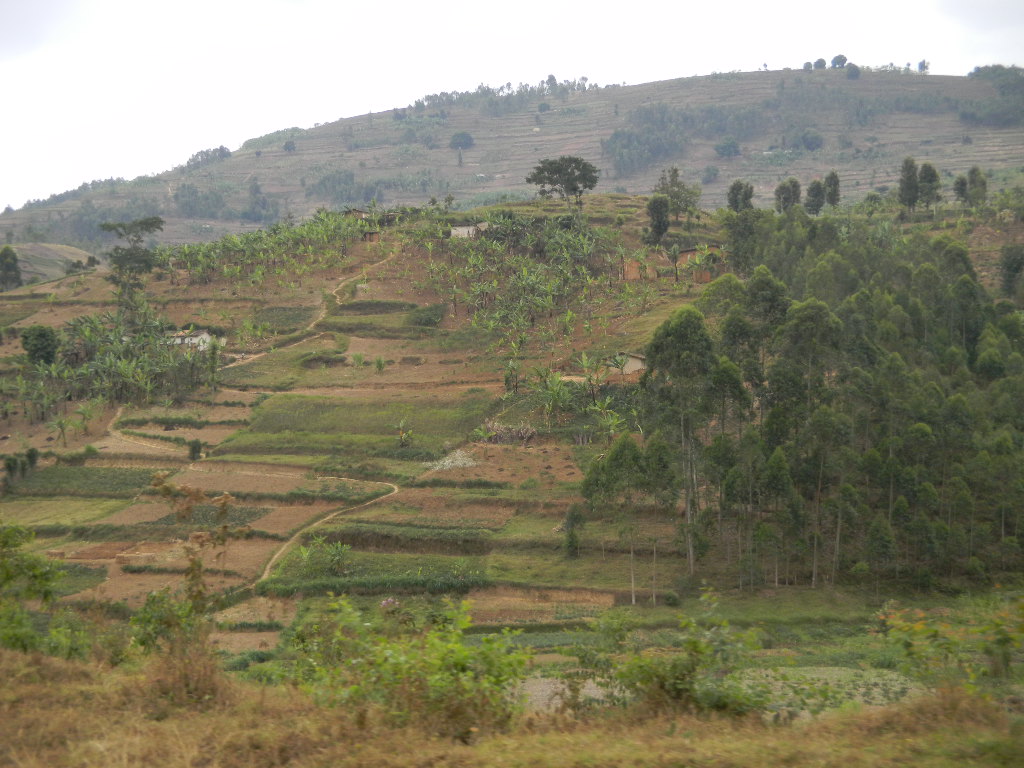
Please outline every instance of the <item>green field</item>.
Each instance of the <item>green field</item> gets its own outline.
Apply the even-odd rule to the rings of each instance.
[[[454,402],[428,395],[396,393],[384,400],[293,395],[277,395],[264,402],[254,411],[250,425],[220,446],[216,453],[256,453],[340,455],[429,461],[439,459],[447,445],[463,442],[472,430],[484,421],[492,408],[492,399],[486,394],[466,391]],[[397,445],[397,425],[404,420],[415,434],[407,447]]]
[[[14,482],[14,493],[18,496],[71,496],[130,499],[137,495],[149,486],[155,473],[165,471],[158,468],[120,468],[60,465],[39,468]]]
[[[22,498],[10,499],[0,502],[0,516],[6,523],[22,525],[61,524],[71,525],[96,522],[127,506],[125,501],[119,499],[49,496],[44,498]]]

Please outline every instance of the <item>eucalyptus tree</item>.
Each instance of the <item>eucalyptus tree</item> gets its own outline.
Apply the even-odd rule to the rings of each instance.
[[[699,432],[708,420],[710,378],[715,366],[713,343],[702,314],[694,307],[688,305],[677,310],[657,329],[646,349],[647,369],[643,380],[653,409],[662,419],[673,418],[677,421],[682,463],[681,482],[685,506],[684,538],[686,543],[689,573],[695,572],[695,539],[700,521],[699,487],[698,471],[700,446]]]

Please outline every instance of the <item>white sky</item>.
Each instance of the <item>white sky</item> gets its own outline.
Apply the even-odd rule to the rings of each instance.
[[[409,104],[429,92],[473,90],[478,84],[537,83],[553,73],[559,81],[587,76],[592,84],[639,83],[735,70],[799,68],[804,61],[844,54],[851,62],[871,66],[929,60],[932,73],[962,75],[985,64],[1024,65],[1024,2],[1017,0],[859,0],[855,2],[734,0],[724,3],[646,2],[637,4],[524,0],[509,3],[318,0],[179,0],[163,3],[135,0],[0,0],[0,209],[77,187],[84,181],[158,173],[185,162],[195,151],[224,145],[235,151],[245,139],[292,126],[302,127]]]

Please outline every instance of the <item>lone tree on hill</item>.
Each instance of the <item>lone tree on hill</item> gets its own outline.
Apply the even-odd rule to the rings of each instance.
[[[543,159],[526,178],[526,182],[540,186],[539,193],[542,197],[549,197],[556,194],[568,203],[574,197],[577,206],[582,208],[582,196],[585,192],[593,189],[598,183],[599,171],[594,165],[577,156],[561,156],[556,159]]]
[[[163,229],[164,220],[156,215],[129,222],[104,222],[99,227],[104,231],[113,233],[127,242],[127,247],[117,245],[109,252],[110,262],[113,272],[108,279],[121,289],[127,288],[132,289],[141,287],[140,276],[152,270],[155,258],[153,252],[142,245],[145,237]]]

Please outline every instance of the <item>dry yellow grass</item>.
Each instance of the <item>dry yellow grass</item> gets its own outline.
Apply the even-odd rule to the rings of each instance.
[[[239,682],[227,682],[223,702],[200,710],[170,706],[157,695],[145,669],[109,671],[83,664],[0,651],[0,674],[6,682],[0,692],[0,763],[31,768],[145,766],[222,766],[226,767],[295,766],[575,766],[841,766],[852,768],[885,766],[1010,765],[1024,752],[1022,734],[998,705],[960,692],[925,697],[886,709],[843,712],[789,726],[769,726],[756,719],[741,720],[616,714],[584,720],[538,715],[525,716],[509,734],[482,737],[474,744],[464,746],[416,732],[385,729],[371,714],[317,708],[304,694],[288,687],[258,688]]]

